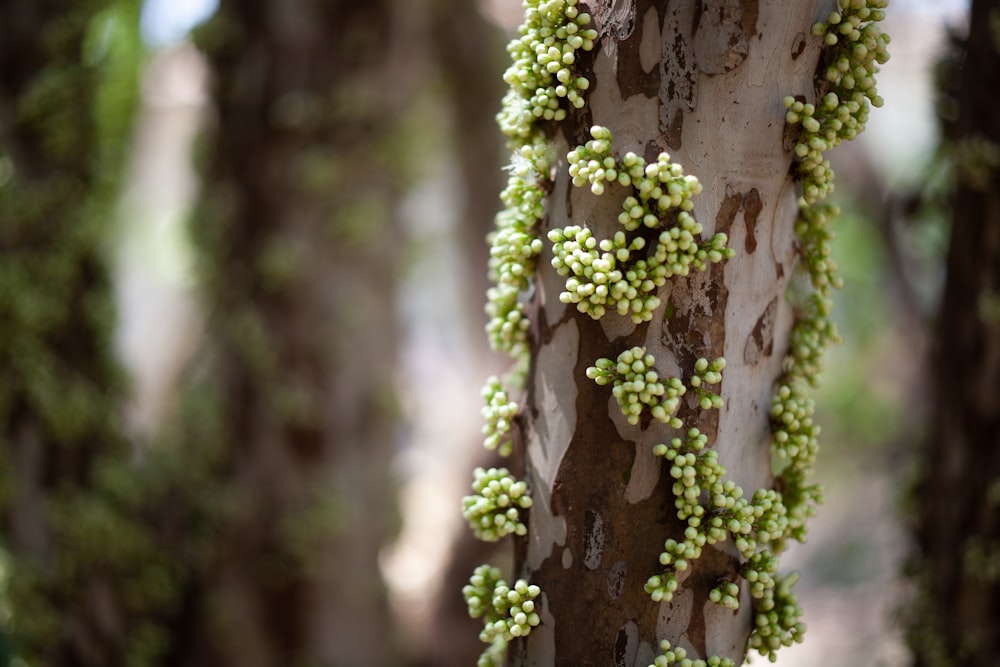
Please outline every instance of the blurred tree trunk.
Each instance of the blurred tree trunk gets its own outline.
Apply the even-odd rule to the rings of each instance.
[[[463,282],[464,305],[468,311],[464,319],[474,327],[473,341],[486,343],[481,333],[487,321],[483,311],[483,296],[489,286],[486,269],[489,252],[486,236],[492,228],[493,218],[499,207],[498,193],[502,186],[501,168],[503,164],[502,138],[496,127],[495,118],[504,89],[500,76],[503,66],[503,44],[499,29],[484,18],[477,3],[466,0],[437,0],[432,3],[431,26],[431,43],[435,60],[445,84],[445,103],[451,114],[451,126],[462,198],[458,233],[463,252],[464,271],[468,276]]]
[[[394,221],[409,146],[399,120],[414,84],[408,64],[415,60],[406,32],[415,29],[412,13],[391,2],[322,2],[311,0],[223,0],[217,14],[198,36],[214,70],[217,119],[209,148],[202,201],[193,226],[204,268],[216,407],[208,433],[223,448],[214,474],[231,504],[220,524],[217,549],[187,596],[194,614],[172,664],[254,667],[276,665],[390,665],[395,655],[384,587],[378,571],[378,553],[392,533],[393,495],[390,461],[398,435],[393,384],[396,342],[394,282],[399,273],[399,234]]]
[[[516,573],[542,589],[541,624],[511,646],[511,665],[644,665],[652,663],[659,638],[670,636],[694,658],[718,655],[743,662],[754,615],[746,581],[740,583],[738,612],[708,601],[711,590],[727,579],[737,583],[742,561],[731,540],[707,546],[682,577],[671,602],[654,603],[642,585],[654,573],[666,538],[683,539],[684,524],[677,520],[669,464],[653,454],[654,445],[684,434],[644,415],[639,424],[628,424],[607,386],[597,386],[586,372],[600,358],[612,359],[636,345],[653,355],[659,376],[690,377],[697,359],[725,357],[722,410],[700,410],[692,389],[678,413],[687,428],[698,427],[745,495],[772,486],[770,404],[789,342],[794,310],[783,297],[797,263],[796,187],[790,172],[794,158],[785,139],[784,95],[811,95],[822,42],[809,32],[814,21],[830,10],[830,2],[669,2],[594,3],[590,8],[599,37],[593,57],[586,108],[561,122],[553,151],[555,176],[541,234],[573,224],[591,229],[596,239],[614,236],[625,190],[613,184],[602,198],[571,184],[562,155],[589,140],[592,123],[610,128],[615,156],[632,150],[651,164],[662,150],[705,188],[695,199],[693,214],[703,227],[702,240],[724,232],[736,256],[685,277],[668,278],[651,321],[638,324],[609,310],[599,322],[559,299],[568,282],[551,267],[552,253],[543,250],[530,303],[532,362],[521,426],[526,474],[533,498],[527,536],[516,540]]]
[[[145,533],[123,521],[111,489],[113,468],[130,456],[120,420],[125,388],[112,351],[114,313],[105,252],[135,98],[138,63],[138,2],[31,0],[0,3],[0,369],[0,518],[4,547],[13,557],[3,603],[10,606],[9,629],[19,655],[38,665],[111,665],[148,638],[138,612],[144,593],[137,587],[131,600],[120,597],[123,589],[149,572],[131,559],[148,545]]]
[[[480,11],[479,3],[466,0],[435,0],[431,5],[430,25],[432,56],[444,83],[444,105],[450,111],[449,126],[457,167],[455,175],[462,195],[457,238],[461,249],[462,316],[479,366],[493,370],[501,360],[490,350],[483,332],[486,322],[482,301],[489,285],[486,268],[490,250],[486,238],[500,204],[498,194],[502,185],[503,143],[495,121],[504,87],[500,76],[503,66],[503,41],[500,29],[487,21]],[[470,532],[464,530],[455,538],[444,573],[434,590],[433,625],[435,632],[427,635],[421,649],[421,664],[427,667],[464,667],[474,664],[482,649],[477,637],[477,621],[470,618],[460,592],[473,568],[496,550],[496,546],[477,541]],[[479,450],[476,465],[499,465],[497,456]],[[467,435],[471,445],[482,439],[477,430]]]
[[[996,27],[1000,21],[1000,1],[973,0],[969,34],[962,47],[961,66],[954,80],[957,115],[946,127],[946,138],[955,157],[955,188],[951,202],[952,233],[947,260],[947,276],[937,328],[937,341],[933,359],[934,415],[916,498],[918,513],[918,568],[922,597],[911,636],[917,666],[958,665],[980,667],[995,665],[1000,654],[1000,503],[1000,120],[994,87],[987,82],[1000,81],[1000,61]]]

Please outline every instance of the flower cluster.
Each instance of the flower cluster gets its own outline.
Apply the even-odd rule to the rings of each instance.
[[[549,230],[548,237],[553,244],[552,265],[560,275],[569,277],[559,299],[564,303],[576,304],[577,308],[597,320],[604,315],[607,307],[612,307],[621,317],[631,313],[636,322],[651,320],[652,312],[661,304],[655,293],[656,289],[664,284],[666,277],[650,272],[646,259],[639,260],[623,272],[619,267],[626,265],[635,253],[642,250],[647,242],[640,236],[628,242],[623,232],[618,232],[612,239],[596,240],[589,229],[573,225],[565,228]]]
[[[598,319],[611,307],[621,316],[630,315],[635,323],[649,321],[660,302],[655,292],[672,276],[687,276],[692,269],[704,271],[709,262],[717,264],[734,253],[726,247],[727,235],[717,234],[706,242],[699,244],[702,227],[689,212],[693,209],[692,197],[701,191],[701,184],[692,176],[683,175],[682,166],[670,162],[669,154],[661,153],[656,162],[647,165],[644,159],[629,151],[619,163],[612,154],[611,133],[606,127],[594,126],[591,131],[592,140],[568,153],[569,172],[576,187],[589,184],[593,194],[602,195],[607,181],[632,188],[633,193],[625,198],[619,220],[627,232],[634,232],[642,226],[661,232],[646,253],[647,239],[638,236],[630,240],[620,231],[612,239],[596,240],[589,229],[574,226],[550,230],[548,237],[553,243],[553,265],[561,276],[569,276],[559,299]]]
[[[698,359],[695,364],[695,371],[689,382],[689,386],[695,390],[699,399],[699,405],[702,410],[720,409],[725,405],[721,396],[705,388],[722,382],[722,371],[725,367],[725,359],[720,357],[710,362],[704,358]]]
[[[529,350],[528,341],[528,332],[530,324],[520,299],[520,292],[515,288],[501,284],[490,287],[487,291],[487,303],[485,311],[489,318],[486,329],[491,348],[508,353],[515,361],[515,379],[519,380],[527,368]]]
[[[795,230],[803,270],[809,277],[811,292],[800,302],[783,365],[784,372],[771,403],[772,451],[778,491],[758,492],[752,504],[763,512],[754,522],[755,541],[766,548],[751,554],[740,547],[747,560],[741,570],[755,600],[755,623],[749,646],[774,661],[776,649],[802,639],[801,611],[791,588],[797,577],[777,575],[778,557],[788,539],[805,540],[806,522],[822,499],[819,486],[811,483],[820,429],[813,421],[814,403],[805,396],[805,389],[818,383],[825,348],[840,338],[830,318],[833,291],[842,284],[830,252],[832,236],[828,225],[838,213],[836,207],[821,202],[833,189],[833,172],[823,154],[844,140],[854,139],[865,127],[871,106],[883,105],[874,85],[879,66],[888,60],[888,38],[876,24],[884,19],[887,0],[839,0],[838,9],[829,15],[826,22],[813,25],[813,33],[825,41],[823,90],[815,104],[788,95],[784,100],[787,124],[802,127],[794,151],[803,188]]]
[[[537,255],[542,251],[543,243],[536,233],[538,224],[544,215],[544,190],[540,182],[550,165],[550,159],[542,141],[521,146],[514,155],[506,189],[500,194],[505,207],[496,216],[496,228],[486,237],[490,244],[489,277],[494,284],[487,292],[486,311],[490,319],[487,325],[487,335],[493,349],[505,352],[515,359],[517,368],[522,372],[527,366],[528,345],[527,334],[529,324],[519,299],[520,293],[528,288],[528,280],[534,274]]]
[[[493,349],[507,353],[516,360],[511,379],[522,381],[528,365],[528,321],[520,298],[535,270],[535,261],[544,244],[535,231],[544,214],[544,183],[550,179],[551,155],[537,121],[562,121],[567,112],[560,99],[577,108],[584,106],[582,92],[590,86],[588,80],[573,73],[578,50],[591,50],[598,33],[588,26],[591,20],[589,14],[579,11],[576,0],[524,0],[525,18],[517,37],[507,46],[513,62],[503,76],[509,87],[497,120],[514,152],[507,186],[501,195],[505,208],[496,215],[496,228],[488,237],[490,245],[489,275],[494,284],[487,292],[488,338]]]
[[[792,587],[799,577],[795,572],[785,577],[775,574],[773,585],[769,586],[757,604],[755,610],[755,624],[750,637],[749,646],[773,662],[776,658],[776,652],[779,648],[801,642],[804,638],[805,626],[801,619],[803,613]]]
[[[664,570],[662,574],[650,576],[643,588],[655,601],[670,600],[678,586],[676,573],[687,569],[690,561],[700,558],[703,546],[723,540],[727,537],[722,516],[714,517],[709,515],[701,501],[704,491],[722,480],[725,470],[718,461],[717,451],[707,449],[707,437],[695,428],[688,430],[686,439],[674,438],[670,445],[660,444],[654,447],[654,454],[665,458],[670,465],[669,473],[675,481],[672,487],[678,518],[688,523],[681,540],[670,538],[666,540],[659,561]],[[728,494],[720,494],[720,502],[725,504],[729,495],[736,491],[733,487]]]
[[[573,67],[579,56],[578,52],[593,50],[597,31],[587,27],[591,21],[590,15],[578,10],[578,0],[524,0],[525,20],[519,28],[519,37],[510,42],[507,49],[513,61],[502,77],[510,87],[503,101],[503,109],[497,118],[501,130],[511,140],[520,143],[531,137],[536,120],[562,121],[567,113],[566,104],[575,108],[582,108],[585,102],[581,93],[589,88],[590,82],[584,77],[575,75]]]
[[[490,376],[482,390],[482,394],[487,403],[482,409],[482,414],[486,422],[481,430],[484,436],[484,446],[489,450],[498,450],[502,457],[509,456],[512,450],[512,442],[510,435],[513,420],[519,412],[519,407],[517,403],[509,400],[498,376]]]
[[[496,541],[509,534],[526,535],[526,527],[521,520],[520,511],[531,507],[533,501],[527,494],[527,486],[525,482],[515,480],[506,468],[491,468],[487,470],[478,466],[474,471],[474,479],[472,486],[475,495],[463,497],[463,513],[475,535],[485,541]]]
[[[807,103],[790,96],[785,98],[786,120],[789,124],[800,124],[803,129],[794,149],[798,162],[798,172],[803,180],[803,198],[808,205],[824,198],[833,190],[833,173],[823,153],[846,139],[853,139],[865,128],[871,105],[879,107],[883,102],[876,89],[875,76],[889,57],[887,49],[889,38],[877,25],[884,17],[888,0],[839,0],[839,10],[831,13],[825,23],[818,23],[813,26],[813,34],[824,37],[827,46],[825,78],[828,91],[816,105]]]
[[[679,429],[683,424],[675,415],[680,404],[680,398],[688,390],[678,378],[668,378],[665,384],[654,369],[655,358],[642,347],[635,347],[621,353],[614,362],[606,358],[600,358],[586,371],[587,377],[600,386],[613,384],[612,393],[630,424],[638,424],[644,407],[649,409],[651,416],[658,421]]]
[[[661,653],[649,667],[736,667],[736,663],[731,659],[712,656],[706,660],[687,658],[687,652],[681,647],[673,647],[669,641],[665,639],[660,641],[659,646]]]
[[[840,213],[836,206],[824,203],[809,206],[801,205],[795,228],[803,268],[809,274],[812,291],[798,307],[797,320],[792,330],[785,367],[788,378],[814,386],[818,385],[823,363],[822,359],[827,346],[840,340],[836,326],[830,318],[833,306],[833,290],[841,287],[842,281],[838,274],[837,265],[831,254],[833,235],[829,228],[832,220]]]
[[[709,599],[713,602],[731,610],[737,610],[739,607],[739,599],[740,588],[737,583],[726,580],[721,583],[710,591]]]
[[[539,625],[540,618],[536,610],[535,600],[540,594],[540,588],[520,578],[511,588],[502,577],[499,568],[482,565],[475,569],[469,583],[462,590],[471,618],[484,618],[484,627],[479,636],[480,640],[491,645],[484,653],[479,663],[481,667],[494,664],[497,655],[502,655],[507,642],[517,637],[527,636],[533,627]]]
[[[811,482],[815,460],[819,447],[818,437],[821,429],[813,420],[814,401],[805,396],[801,383],[782,383],[772,400],[771,417],[773,438],[771,446],[772,455],[779,470],[778,478],[781,482],[783,500],[789,516],[789,536],[799,541],[805,541],[806,521],[815,514],[817,505],[823,500],[820,486]]]
[[[726,468],[719,463],[717,451],[707,449],[707,437],[695,428],[691,428],[684,439],[674,438],[669,445],[658,444],[653,452],[670,463],[669,474],[675,480],[672,488],[678,519],[686,523],[682,539],[667,538],[659,560],[664,572],[648,579],[645,588],[654,601],[670,600],[678,585],[677,573],[687,569],[691,561],[700,557],[704,546],[722,542],[732,535],[736,546],[746,561],[741,573],[750,586],[751,596],[762,599],[772,582],[769,576],[777,564],[775,553],[792,528],[779,492],[769,489],[758,489],[748,501],[739,485],[725,478]],[[739,584],[724,580],[710,594],[710,600],[733,610],[739,607]]]
[[[590,182],[591,191],[596,195],[603,195],[605,182],[633,187],[637,196],[625,200],[619,221],[629,231],[638,229],[640,221],[651,229],[661,226],[658,215],[674,209],[688,213],[694,208],[693,197],[702,191],[702,186],[696,177],[684,174],[682,166],[671,162],[669,154],[661,152],[654,163],[646,164],[645,159],[629,151],[618,162],[612,154],[612,134],[608,128],[595,125],[590,130],[592,139],[571,151],[567,156],[572,183],[579,188]]]
[[[799,253],[804,266],[808,272],[814,289],[825,298],[832,298],[832,290],[842,288],[842,280],[839,275],[837,263],[832,256],[832,243],[834,236],[830,228],[832,223],[840,214],[839,207],[826,203],[821,203],[811,206],[800,206],[795,226],[795,233],[799,243]]]

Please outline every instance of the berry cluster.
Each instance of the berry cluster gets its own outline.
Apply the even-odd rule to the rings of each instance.
[[[589,88],[590,82],[584,77],[576,75],[573,70],[579,51],[591,51],[598,32],[589,27],[591,16],[578,10],[578,0],[524,0],[525,19],[519,30],[519,37],[510,42],[507,48],[513,62],[502,76],[509,87],[503,101],[503,109],[497,117],[500,128],[509,139],[518,143],[528,140],[532,135],[536,121],[562,121],[566,116],[567,110],[561,99],[574,108],[582,108],[585,103],[582,92]]]
[[[854,139],[864,128],[872,105],[879,107],[883,102],[876,89],[875,78],[881,64],[887,63],[889,38],[877,24],[884,19],[888,0],[839,0],[839,10],[831,13],[825,23],[818,23],[813,26],[813,33],[824,38],[827,48],[824,54],[826,64],[825,83],[828,90],[817,104],[806,103],[791,96],[784,98],[787,123],[802,125],[802,131],[794,149],[798,162],[798,172],[803,180],[803,200],[810,205],[826,197],[833,189],[833,173],[823,153],[845,140]]]
[[[705,660],[688,658],[686,650],[681,647],[673,647],[669,641],[665,639],[660,641],[659,646],[661,653],[649,667],[736,667],[736,663],[731,659],[712,656]]]
[[[724,541],[731,535],[745,562],[741,574],[750,586],[750,593],[754,598],[763,599],[774,580],[769,576],[777,566],[775,554],[792,529],[780,494],[770,489],[758,489],[748,501],[739,485],[725,479],[726,469],[719,463],[717,451],[707,449],[707,437],[695,428],[691,428],[684,439],[674,438],[669,445],[658,444],[653,452],[670,463],[669,474],[675,481],[672,488],[678,519],[686,523],[682,540],[666,539],[659,561],[664,569],[661,574],[650,577],[644,588],[654,601],[670,600],[678,585],[677,573],[687,569],[691,561],[700,557],[703,547]],[[731,609],[739,608],[739,584],[724,580],[709,594],[712,601]]]
[[[805,626],[801,619],[803,612],[792,589],[798,578],[796,572],[787,576],[774,575],[772,584],[766,588],[756,606],[755,625],[749,641],[749,647],[772,661],[776,661],[776,651],[782,647],[786,647],[804,640]]]
[[[509,534],[526,535],[526,528],[521,519],[520,510],[530,508],[533,502],[527,494],[527,486],[525,482],[515,480],[506,468],[491,468],[487,470],[478,466],[474,471],[474,479],[472,486],[474,494],[463,498],[463,513],[476,537],[485,541],[496,541]]]
[[[482,394],[487,403],[482,409],[482,414],[486,422],[481,430],[484,436],[484,446],[489,450],[498,450],[502,457],[509,456],[512,450],[512,441],[510,435],[513,420],[519,412],[519,407],[517,403],[508,399],[508,395],[497,376],[490,376],[482,390]]]
[[[487,292],[486,312],[490,319],[486,328],[489,341],[494,350],[505,352],[515,359],[515,375],[522,374],[527,367],[528,348],[527,333],[529,324],[520,301],[520,293],[527,289],[529,278],[534,275],[537,256],[543,248],[543,242],[537,235],[537,227],[544,214],[542,176],[549,170],[550,158],[542,140],[520,146],[514,154],[506,187],[500,196],[506,207],[498,213],[495,220],[495,229],[486,237],[491,246],[487,273],[494,284]]]
[[[644,159],[629,151],[619,162],[612,154],[612,136],[607,127],[591,127],[592,140],[568,153],[569,172],[575,186],[589,185],[595,195],[604,194],[606,183],[615,183],[632,188],[632,194],[626,197],[618,220],[629,233],[643,227],[661,232],[646,252],[647,240],[639,235],[629,240],[623,232],[616,233],[612,239],[596,240],[589,229],[574,226],[551,230],[547,237],[554,243],[552,264],[560,275],[569,276],[560,298],[565,303],[575,304],[579,310],[598,320],[610,308],[638,323],[651,320],[653,311],[661,304],[656,292],[671,276],[687,276],[692,269],[700,271],[733,255],[733,250],[726,248],[726,234],[717,234],[706,242],[699,244],[702,227],[689,212],[693,209],[692,197],[701,191],[701,184],[692,176],[683,175],[682,166],[670,162],[669,154],[661,153],[656,162],[647,165]]]
[[[462,590],[471,618],[484,618],[484,628],[479,636],[480,640],[491,645],[480,660],[480,666],[494,664],[496,655],[502,656],[507,642],[517,637],[527,636],[533,627],[539,625],[540,618],[536,610],[535,600],[541,592],[538,586],[530,585],[521,578],[511,588],[502,577],[499,568],[487,565],[481,565],[475,569],[469,583]]]
[[[656,362],[652,354],[646,354],[645,347],[635,347],[621,353],[614,362],[606,358],[600,358],[586,371],[587,377],[600,386],[612,384],[612,393],[629,423],[633,425],[638,424],[643,408],[648,408],[652,418],[679,429],[683,424],[675,415],[680,404],[680,398],[688,390],[678,378],[669,378],[664,384],[652,365]]]

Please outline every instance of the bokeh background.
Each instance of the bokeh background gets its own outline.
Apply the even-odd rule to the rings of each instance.
[[[943,282],[949,223],[943,208],[915,206],[947,188],[935,108],[934,72],[950,31],[965,31],[969,6],[962,0],[893,0],[884,28],[892,36],[892,58],[882,69],[878,84],[886,106],[874,111],[865,134],[830,155],[838,178],[834,199],[841,207],[835,253],[844,277],[835,313],[844,341],[830,351],[822,388],[815,394],[824,431],[818,471],[827,499],[811,526],[808,544],[794,546],[782,566],[802,571],[798,589],[809,630],[805,643],[779,652],[778,666],[905,666],[910,660],[900,620],[912,598],[912,585],[901,573],[912,545],[906,521],[906,497],[916,467],[915,454],[928,429],[928,347]],[[442,59],[425,58],[422,85],[406,92],[407,130],[415,140],[400,148],[408,164],[405,187],[396,203],[398,258],[394,271],[396,298],[380,306],[392,310],[401,335],[391,388],[399,402],[391,457],[380,463],[389,467],[398,509],[396,528],[378,551],[378,567],[387,585],[393,630],[415,664],[449,664],[426,646],[434,633],[450,632],[440,615],[443,595],[461,599],[447,576],[465,530],[459,509],[473,466],[489,460],[478,444],[482,380],[504,366],[486,347],[481,308],[485,286],[485,236],[501,183],[502,139],[498,131],[474,131],[481,170],[476,192],[469,192],[469,148],[455,128],[475,113],[488,124],[499,103],[505,43],[521,18],[516,0],[483,0],[475,6],[485,29],[476,58],[453,58],[470,72],[447,72]],[[118,313],[114,345],[131,381],[126,411],[127,431],[141,441],[155,439],[176,415],[178,398],[212,332],[199,282],[198,259],[188,228],[203,184],[194,156],[219,118],[211,99],[213,71],[190,35],[217,10],[212,0],[145,0],[141,15],[141,90],[109,252]],[[463,109],[450,91],[449,76],[480,82]]]

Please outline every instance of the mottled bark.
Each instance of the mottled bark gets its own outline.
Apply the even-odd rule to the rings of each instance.
[[[396,339],[394,281],[398,275],[399,241],[394,219],[407,147],[397,122],[411,92],[406,64],[412,61],[405,35],[415,22],[392,2],[222,1],[218,14],[200,36],[215,72],[214,98],[218,110],[200,210],[193,225],[204,261],[210,336],[216,340],[210,366],[218,404],[206,445],[221,450],[213,475],[229,506],[221,517],[211,557],[188,591],[187,636],[178,637],[171,665],[393,665],[394,651],[384,588],[378,570],[378,551],[390,536],[393,497],[389,463],[397,435],[392,387]]]
[[[664,150],[705,188],[695,199],[694,217],[704,226],[703,238],[725,231],[736,257],[685,278],[671,278],[659,292],[661,303],[650,322],[638,325],[611,313],[598,322],[559,301],[565,282],[550,266],[551,250],[544,250],[539,260],[536,287],[528,312],[532,320],[532,364],[520,436],[533,497],[528,536],[517,543],[517,573],[542,589],[541,625],[511,647],[513,665],[650,665],[660,638],[688,648],[690,657],[725,656],[742,662],[752,619],[750,598],[744,581],[739,611],[730,611],[708,601],[708,593],[724,576],[736,573],[740,559],[731,541],[706,548],[670,602],[654,603],[642,586],[656,572],[664,540],[684,529],[676,518],[671,479],[651,448],[681,434],[655,421],[629,425],[608,390],[587,379],[585,370],[601,357],[613,358],[631,346],[645,346],[661,376],[689,377],[698,357],[727,359],[720,392],[727,405],[720,411],[698,411],[694,399],[684,403],[678,416],[707,434],[729,476],[748,494],[771,485],[769,408],[794,317],[783,296],[797,261],[794,235],[797,189],[790,171],[793,157],[785,140],[784,95],[812,95],[821,42],[809,28],[832,7],[830,3],[753,0],[703,3],[638,1],[622,3],[594,2],[590,10],[600,37],[593,52],[586,109],[562,122],[555,138],[556,178],[547,206],[543,232],[571,224],[587,225],[598,239],[613,236],[625,190],[616,184],[599,198],[569,182],[564,155],[587,140],[593,123],[610,128],[616,155],[631,150],[651,161]]]
[[[1000,19],[1000,1],[975,0],[972,5],[969,35],[964,44],[964,61],[958,75],[957,115],[948,134],[956,159],[956,185],[952,200],[952,228],[945,285],[933,358],[934,415],[920,482],[915,495],[918,507],[918,566],[922,597],[916,626],[911,634],[917,666],[959,665],[974,667],[995,665],[1000,651],[1000,476],[1000,120],[993,87],[988,82],[1000,81],[1000,62],[995,27]]]

